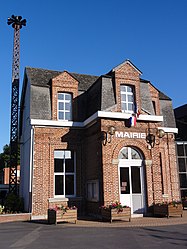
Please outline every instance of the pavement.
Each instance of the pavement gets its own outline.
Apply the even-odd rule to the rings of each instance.
[[[185,210],[183,210],[183,215],[182,217],[178,216],[168,217],[170,218],[164,217],[137,217],[131,218],[131,222],[127,221],[113,221],[112,223],[108,222],[103,222],[99,220],[95,219],[94,219],[91,217],[80,217],[77,222],[76,224],[72,223],[62,223],[68,226],[85,227],[147,227],[152,226],[150,227],[157,226],[167,226],[174,225],[187,224],[187,209]]]
[[[103,222],[91,219],[87,217],[84,219],[82,218],[78,220],[77,224],[69,223],[60,223],[57,225],[48,225],[46,221],[40,222],[26,222],[28,221],[21,222],[19,221],[0,224],[0,248],[5,249],[116,249],[158,249],[162,248],[167,249],[187,249],[187,211],[184,211],[183,217],[159,218],[150,217],[132,218],[132,222],[125,221]]]
[[[163,218],[155,217],[146,217],[132,218],[131,222],[123,221],[104,222],[88,217],[82,217],[78,219],[77,224],[71,223],[60,223],[56,225],[48,225],[46,221],[19,221],[0,224],[0,248],[5,249],[116,249],[114,248],[121,249],[158,249],[162,248],[167,249],[174,249],[178,248],[183,249],[187,249],[187,210],[184,210],[183,217],[176,216],[168,218],[164,217]]]

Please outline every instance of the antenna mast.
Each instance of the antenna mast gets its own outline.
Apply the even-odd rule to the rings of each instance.
[[[20,75],[19,77],[20,57],[20,30],[22,26],[26,26],[26,19],[22,20],[22,16],[15,16],[13,15],[9,18],[8,19],[7,24],[10,25],[14,28],[14,39],[13,54],[12,75],[12,84],[11,105],[11,117],[10,138],[10,163],[9,184],[9,192],[12,193],[18,194],[17,179],[17,173],[18,151],[18,116],[19,110],[18,112],[19,104],[19,81]]]

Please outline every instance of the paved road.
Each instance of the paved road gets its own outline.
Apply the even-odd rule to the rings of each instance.
[[[78,227],[67,224],[50,225],[25,222],[16,222],[12,223],[4,223],[0,224],[0,249],[16,248],[19,249],[92,249],[123,249],[139,249],[146,248],[157,249],[155,248],[174,249],[178,248],[180,249],[187,248],[187,224],[157,227],[119,227],[108,227],[84,227],[78,226]]]

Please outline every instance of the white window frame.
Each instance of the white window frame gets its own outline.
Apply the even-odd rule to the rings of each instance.
[[[55,150],[54,153],[54,160],[57,159],[62,159],[63,161],[63,172],[55,172],[54,170],[54,198],[59,198],[72,197],[76,197],[76,153],[72,151],[68,150]],[[67,158],[65,154],[69,152],[72,153],[74,153],[74,172],[66,172],[65,169],[65,158]],[[58,175],[62,175],[64,179],[64,186],[62,186],[63,188],[64,195],[55,195],[55,176],[57,176]],[[74,177],[74,195],[66,195],[65,180],[66,176],[68,176],[69,175],[73,175]]]
[[[127,113],[134,113],[134,103],[135,99],[134,92],[134,87],[131,85],[121,84],[120,87],[121,104],[121,108],[122,112]],[[133,100],[131,101],[128,100],[129,95],[130,97],[131,95]],[[129,109],[129,104],[132,104],[132,110]],[[124,95],[126,100],[122,100],[122,95]],[[123,108],[123,104],[127,105],[126,106],[126,109]],[[132,91],[128,91],[128,88],[132,89],[130,90]],[[122,91],[122,88],[126,88],[124,89]]]
[[[130,160],[134,160],[132,161],[136,160],[140,160],[142,161],[143,159],[141,154],[137,149],[133,147],[126,146],[122,148],[119,153],[118,158],[120,160],[125,160],[123,159]],[[120,156],[123,151],[125,151],[123,152],[127,154],[124,154],[124,158],[120,158]],[[134,152],[136,156],[137,154],[137,158],[133,158],[133,154]]]
[[[72,94],[70,93],[63,92],[59,92],[58,95],[57,107],[58,113],[58,120],[68,121],[72,120]],[[63,103],[64,108],[63,109],[59,109],[59,104],[62,103]],[[70,113],[70,119],[66,119],[66,113]],[[61,114],[62,112],[64,117],[63,119],[59,117],[60,112]],[[66,104],[70,104],[69,108],[66,109]],[[64,97],[61,99],[59,99],[60,94],[62,96]],[[69,96],[69,99],[66,99],[66,96]]]
[[[99,201],[99,181],[97,180],[91,180],[87,182],[87,199],[88,201],[97,202]]]
[[[187,180],[187,167],[186,163],[187,159],[187,155],[185,146],[187,146],[187,142],[183,141],[177,141],[176,144],[177,147],[180,145],[182,145],[183,149],[183,153],[182,157],[181,155],[178,155],[178,151],[177,152],[177,158],[178,168],[179,178],[180,192],[185,191],[187,191],[187,187],[181,187],[181,181],[180,177],[181,175],[185,175],[186,177],[186,182]],[[185,161],[185,165],[186,171],[180,171],[180,166],[179,159],[184,159]],[[178,148],[175,149],[179,150],[178,149]]]

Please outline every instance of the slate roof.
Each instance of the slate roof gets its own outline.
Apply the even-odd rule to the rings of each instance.
[[[104,111],[108,111],[112,109],[115,105],[116,104],[115,97],[115,92],[113,86],[112,77],[110,76],[104,75],[100,77],[99,77],[97,81],[86,91],[86,107],[85,105],[86,110],[85,112],[86,114],[85,119],[89,117],[93,114],[99,110]]]
[[[183,105],[178,107],[174,109],[175,119],[176,117],[176,123],[178,130],[177,138],[176,139],[178,140],[187,141],[187,131],[186,133],[187,129],[187,104],[185,104]]]
[[[58,71],[54,71],[45,69],[36,68],[26,67],[26,71],[27,77],[28,77],[31,84],[32,85],[44,87],[48,86],[50,80],[55,77],[61,74],[63,72]]]
[[[30,118],[35,119],[39,119],[50,120],[52,116],[51,111],[51,104],[50,83],[51,79],[55,77],[60,75],[64,71],[56,71],[45,69],[38,68],[26,67],[25,72],[25,74],[29,81],[31,90],[30,91],[31,98],[30,105]],[[96,76],[83,74],[73,73],[71,73],[67,72],[79,82],[78,87],[79,92],[84,92],[94,84],[94,82],[100,77]],[[99,107],[98,106],[96,107],[97,102],[93,102],[91,107],[86,105],[88,104],[82,105],[81,109],[89,108],[97,111]],[[86,109],[83,116],[80,112],[80,120],[82,115],[82,120],[84,120],[87,116],[88,111]],[[21,101],[21,102],[23,106],[23,97]]]
[[[166,99],[165,100],[161,99],[160,102],[161,115],[163,115],[163,121],[162,126],[166,127],[175,128],[176,128],[176,125],[174,113],[172,105],[172,102],[170,100]]]
[[[79,87],[78,85],[79,91],[85,91],[100,77],[98,76],[88,75],[84,74],[70,73],[73,77],[79,81]]]
[[[151,96],[151,94],[149,90],[149,84],[148,86],[149,81],[146,81],[141,79],[140,82],[140,90],[142,109],[147,112],[147,113],[151,115],[155,115],[155,111],[154,110],[152,101]]]
[[[186,118],[187,116],[187,104],[183,105],[174,109],[174,111],[176,119]]]
[[[99,110],[106,111],[114,110],[116,106],[116,99],[114,86],[112,77],[114,76],[110,74],[99,76],[87,75],[85,74],[71,73],[67,72],[79,82],[78,86],[78,90],[82,93],[78,99],[78,120],[82,121],[89,117],[97,111]],[[27,78],[30,85],[30,94],[31,98],[30,103],[30,118],[37,119],[51,119],[51,100],[50,83],[51,79],[55,77],[60,75],[64,71],[56,71],[45,69],[27,67],[25,70],[25,80],[22,95],[21,106],[24,106],[23,102],[25,97],[24,96],[25,86],[27,83]],[[171,99],[163,93],[157,89],[159,92],[159,96],[161,107],[161,111],[164,117],[164,121],[163,125],[167,127],[175,127],[174,115],[173,112]],[[140,78],[140,92],[142,104],[142,108],[147,114],[151,115],[155,115],[152,101],[151,96],[149,89],[149,85],[147,85],[151,82]]]
[[[27,67],[26,70],[27,76],[29,79],[32,85],[38,86],[45,87],[49,86],[49,83],[51,79],[55,77],[60,75],[64,71],[56,71],[45,69],[35,68]],[[79,81],[79,89],[80,91],[84,91],[88,89],[99,77],[90,75],[74,73],[70,73],[73,77]]]
[[[48,87],[44,87],[33,85],[31,85],[31,89],[30,94],[31,92],[30,112],[30,117],[33,119],[37,119],[50,120],[52,116],[51,109],[51,103],[50,92],[50,88]]]
[[[176,126],[174,114],[172,104],[172,102],[170,98],[162,92],[156,88],[154,88],[158,90],[159,94],[160,105],[161,115],[163,115],[163,119],[162,126],[167,127],[175,128]],[[146,111],[148,114],[155,115],[155,111],[154,110],[150,92],[149,89],[148,83],[151,84],[151,82],[147,80],[141,79],[140,80],[140,89],[142,104],[142,109]]]
[[[162,100],[170,100],[171,102],[171,98],[170,98],[162,92],[159,90],[158,89],[159,93],[159,99]]]

